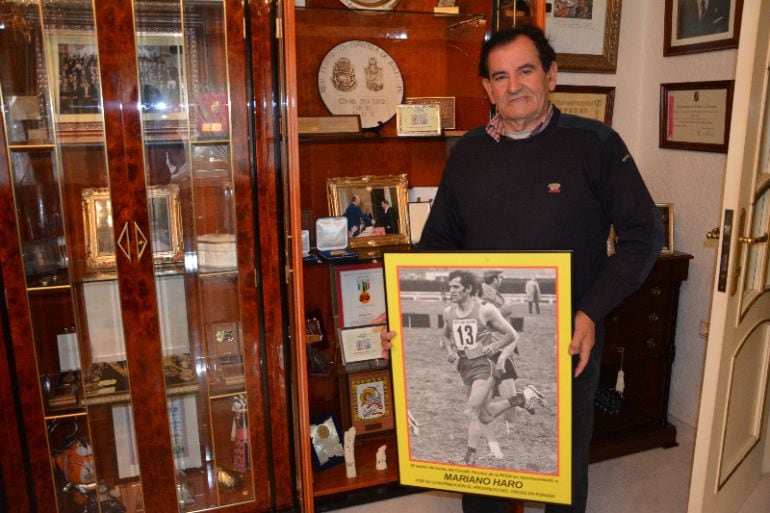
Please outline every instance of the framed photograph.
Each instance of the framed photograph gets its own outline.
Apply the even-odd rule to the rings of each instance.
[[[339,330],[339,337],[341,350],[344,364],[347,364],[381,358],[382,351],[380,339],[381,326],[367,326],[359,328],[344,328]]]
[[[348,374],[348,381],[349,389],[352,427],[355,427],[357,436],[393,429],[394,423],[390,370],[386,369],[352,374]]]
[[[612,120],[615,91],[615,87],[591,86],[557,85],[556,89],[548,95],[550,99],[562,112],[600,121],[610,126],[612,125]]]
[[[327,179],[327,198],[331,216],[345,216],[348,223],[349,246],[353,248],[358,247],[371,247],[401,244],[407,244],[409,231],[407,209],[407,174],[399,175],[377,176],[337,177]]]
[[[409,97],[405,99],[405,104],[430,105],[438,105],[440,112],[441,128],[445,130],[450,129],[454,129],[456,124],[456,107],[455,109],[456,102],[454,97]]]
[[[729,141],[730,123],[733,95],[734,81],[712,81],[704,82],[669,83],[661,84],[659,139],[659,147],[666,148],[722,153],[726,153]]]
[[[663,55],[668,56],[711,51],[738,47],[742,14],[743,0],[707,0],[704,4],[699,0],[665,0],[664,50]]]
[[[440,109],[438,105],[430,104],[419,105],[417,104],[410,105],[402,104],[397,106],[397,136],[440,136],[442,128],[441,126]]]
[[[141,109],[145,120],[181,120],[186,118],[185,107],[187,103],[184,88],[185,81],[184,76],[183,54],[184,41],[181,33],[165,33],[141,32],[137,35],[137,54],[140,82]]]
[[[47,55],[48,67],[52,75],[51,82],[53,93],[52,104],[57,120],[57,130],[62,138],[69,140],[94,140],[102,137],[103,122],[101,98],[101,89],[96,35],[93,31],[79,30],[55,30],[50,32],[48,39],[50,51]]]
[[[616,72],[621,10],[621,0],[546,0],[551,6],[550,11],[546,8],[545,27],[546,35],[557,53],[559,71],[612,73]]]
[[[404,484],[512,498],[538,498],[559,504],[571,501],[571,359],[567,352],[571,336],[571,265],[569,252],[493,253],[449,252],[384,253],[389,329],[396,332],[391,353],[400,481]],[[484,397],[488,434],[496,444],[480,444],[473,450],[468,449],[469,431],[475,424],[464,414],[469,399],[465,388],[469,385]],[[539,312],[530,310],[529,281],[537,283]],[[490,286],[505,300],[499,306],[476,295],[485,294]],[[506,421],[513,422],[516,436],[506,435]],[[425,433],[441,433],[440,444]],[[513,325],[518,317],[524,320],[519,332]],[[490,388],[497,381],[498,396]],[[419,435],[411,426],[419,426]]]
[[[315,468],[319,470],[323,470],[330,467],[344,462],[344,449],[342,443],[341,429],[338,421],[335,415],[330,413],[311,419],[310,431],[312,452],[312,463]]]
[[[656,204],[656,208],[660,216],[664,231],[664,243],[660,253],[667,254],[674,253],[674,211],[673,204],[669,203],[663,203],[661,204]]]
[[[378,263],[365,263],[367,264],[339,265],[334,267],[335,290],[337,311],[337,323],[339,328],[346,328],[372,325],[375,318],[384,312],[386,307],[385,302],[384,277],[382,265]]]
[[[148,186],[148,202],[150,218],[152,224],[149,235],[152,239],[153,257],[156,263],[174,263],[183,260],[183,249],[179,187],[175,183],[164,186]],[[83,220],[85,229],[87,265],[91,271],[115,268],[115,244],[113,231],[110,192],[108,188],[88,188],[82,190]],[[123,232],[131,239],[145,237],[149,234],[141,234],[138,228],[126,225]],[[131,245],[125,246],[119,244],[121,250],[131,255]]]

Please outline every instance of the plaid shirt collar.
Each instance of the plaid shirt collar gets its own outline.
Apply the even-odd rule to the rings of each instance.
[[[487,134],[497,142],[500,142],[502,136],[508,136],[504,124],[503,119],[498,112],[490,121],[485,128]],[[523,138],[530,138],[544,131],[553,116],[553,104],[550,104],[546,116],[542,122]]]

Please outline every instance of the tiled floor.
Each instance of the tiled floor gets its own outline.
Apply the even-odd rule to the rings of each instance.
[[[691,430],[679,428],[678,437],[679,446],[671,449],[656,449],[594,464],[590,468],[590,485],[588,513],[686,513],[693,443],[693,434]],[[342,513],[463,513],[458,494],[439,492],[428,492],[337,510]],[[759,486],[743,506],[739,513],[770,513],[770,475],[766,475]],[[526,506],[525,513],[543,513],[542,505],[532,503]]]

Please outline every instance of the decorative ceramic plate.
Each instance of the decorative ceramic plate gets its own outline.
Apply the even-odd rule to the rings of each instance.
[[[392,118],[396,112],[396,106],[402,103],[404,87],[402,75],[396,63],[388,53],[377,45],[361,40],[350,40],[339,44],[330,50],[323,59],[318,72],[318,86],[321,97],[328,110],[335,115],[360,115],[362,128],[371,128],[383,124]]]
[[[399,0],[339,0],[347,7],[353,9],[389,10],[391,9],[397,4]]]

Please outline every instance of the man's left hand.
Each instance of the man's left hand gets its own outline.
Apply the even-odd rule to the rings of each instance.
[[[595,344],[595,322],[583,312],[579,310],[575,316],[573,337],[569,346],[569,355],[579,355],[579,360],[575,370],[574,377],[578,377],[582,372],[588,363],[591,351]]]

